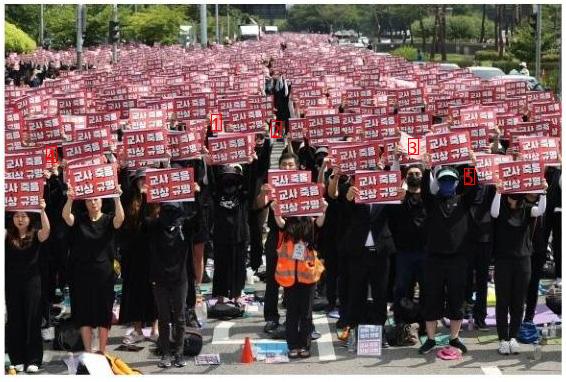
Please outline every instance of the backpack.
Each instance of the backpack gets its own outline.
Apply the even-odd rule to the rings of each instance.
[[[59,322],[55,327],[55,333],[53,343],[53,350],[62,350],[70,352],[75,352],[84,350],[84,348],[79,330],[72,321],[71,319],[66,319]]]
[[[531,344],[539,341],[539,333],[537,328],[535,324],[531,322],[523,322],[520,327],[517,337],[517,340],[521,343],[527,344]]]
[[[185,334],[183,350],[183,354],[186,356],[197,356],[201,352],[203,345],[203,341],[202,334],[197,329],[187,328]]]
[[[217,303],[213,306],[208,308],[208,312],[207,315],[209,318],[213,318],[225,320],[229,320],[234,318],[238,318],[242,317],[244,313],[244,309],[242,307],[238,306],[233,303]]]
[[[398,324],[390,331],[387,336],[387,340],[390,346],[414,346],[418,342],[418,338],[411,324]]]
[[[557,293],[550,295],[546,296],[546,304],[549,309],[555,314],[559,316],[561,315],[561,304],[562,302],[561,297],[561,293]]]

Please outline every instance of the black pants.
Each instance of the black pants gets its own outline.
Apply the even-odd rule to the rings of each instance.
[[[262,215],[263,210],[255,211],[257,210],[250,210],[249,215],[249,222],[250,244],[250,267],[256,272],[262,264],[263,245],[262,240],[263,230],[263,226],[261,221]]]
[[[371,292],[373,300],[373,308],[376,310],[369,315],[375,317],[376,322],[371,322],[368,324],[384,325],[387,319],[387,289],[389,278],[390,259],[388,254],[384,253],[372,252],[364,249],[364,253],[360,258],[350,258],[349,275],[349,293],[347,319],[349,326],[354,327],[360,324],[364,323],[362,316],[367,299],[367,288],[368,282],[371,287]]]
[[[463,319],[463,304],[465,299],[466,277],[466,257],[460,254],[428,254],[424,264],[424,307],[423,314],[425,321],[435,321],[445,317],[451,320],[459,320]]]
[[[185,331],[185,304],[187,292],[187,283],[182,283],[178,285],[153,285],[153,291],[155,300],[158,311],[159,339],[159,347],[162,355],[168,355],[171,353],[175,355],[181,355],[183,351],[183,346]],[[170,341],[169,343],[170,332],[169,323],[172,324],[174,347],[173,351],[170,350]]]
[[[270,321],[279,322],[280,317],[278,309],[279,285],[275,279],[275,272],[277,263],[276,242],[276,232],[269,232],[266,244],[266,285],[264,301],[264,317],[265,321]]]
[[[532,322],[534,319],[536,308],[538,301],[539,286],[542,275],[544,265],[546,261],[546,251],[538,251],[534,251],[530,259],[531,261],[531,275],[527,290],[526,299],[526,304],[524,321]]]
[[[6,278],[5,295],[7,314],[7,321],[5,329],[7,344],[7,349],[12,365],[24,364],[25,366],[33,364],[39,366],[42,364],[43,352],[43,346],[41,332],[41,280],[39,275],[28,278]]]
[[[213,285],[212,294],[217,297],[221,296],[233,299],[240,297],[245,285],[246,271],[246,247],[245,243],[229,244],[214,242],[214,264]]]
[[[193,247],[194,243],[189,244],[189,252],[190,256],[187,257],[186,268],[187,266],[187,277],[188,281],[187,286],[186,301],[186,305],[187,309],[194,309],[196,302],[195,274],[194,268],[193,257],[194,259]]]
[[[561,212],[554,212],[551,219],[552,229],[552,245],[553,255],[555,262],[555,266],[556,278],[561,278]]]
[[[496,259],[495,266],[496,315],[496,323],[499,340],[509,340],[516,337],[523,319],[524,308],[524,304],[531,273],[531,261],[529,257],[513,259]]]
[[[404,318],[400,315],[400,302],[403,297],[413,299],[414,295],[414,288],[415,282],[419,282],[420,294],[420,302],[422,306],[423,286],[423,264],[425,256],[425,253],[420,251],[399,251],[396,257],[396,272],[394,294],[394,305],[395,303],[394,313],[395,323],[400,323],[405,322]]]
[[[297,283],[294,285],[284,289],[286,300],[286,339],[289,350],[303,348],[310,349],[312,326],[312,313],[315,284],[305,284]]]
[[[466,298],[470,301],[475,290],[476,294],[473,310],[473,318],[485,320],[487,313],[487,298],[488,290],[489,268],[491,261],[493,244],[490,242],[484,243],[474,242],[470,244],[471,253],[468,258],[468,265]]]
[[[338,265],[338,275],[337,279],[338,297],[340,302],[339,307],[339,313],[340,317],[336,324],[336,328],[344,328],[347,324],[349,293],[349,270],[350,262],[348,257],[344,255],[339,254],[337,261]]]
[[[326,297],[328,301],[329,309],[334,309],[336,305],[337,298],[338,298],[337,294],[338,270],[338,255],[334,247],[328,246],[324,254],[325,264],[326,269],[325,274],[325,283]]]

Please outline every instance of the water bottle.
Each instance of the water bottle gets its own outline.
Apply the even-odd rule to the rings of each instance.
[[[63,291],[63,304],[65,308],[70,308],[70,290],[68,286],[66,286]]]
[[[549,336],[549,333],[548,324],[545,323],[542,329],[541,334],[542,339],[542,343],[545,344]]]
[[[354,328],[352,329],[350,329],[350,331],[348,339],[348,352],[356,352],[357,342],[357,336],[356,329]]]
[[[551,323],[549,331],[549,338],[556,338],[557,336],[557,329],[555,321],[553,320]]]
[[[534,342],[536,343],[533,343],[533,358],[536,362],[537,361],[541,360],[542,356],[542,353],[540,344],[538,342]]]
[[[195,306],[195,313],[198,321],[201,328],[203,328],[206,326],[207,318],[207,308],[206,301],[199,301]]]
[[[474,329],[474,320],[472,316],[473,315],[469,315],[468,319],[467,328],[468,331],[473,331]]]

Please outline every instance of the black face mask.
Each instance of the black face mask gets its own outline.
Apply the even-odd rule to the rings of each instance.
[[[422,177],[418,176],[409,176],[406,178],[406,182],[409,187],[419,187],[421,184]]]
[[[233,179],[228,179],[230,180],[224,180],[222,183],[222,190],[224,194],[229,195],[233,194],[238,191],[241,187],[241,183],[240,182]]]

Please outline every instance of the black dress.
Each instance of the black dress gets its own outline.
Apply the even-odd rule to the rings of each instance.
[[[5,295],[7,314],[7,322],[5,327],[7,352],[13,365],[23,364],[40,366],[43,358],[43,346],[41,334],[41,281],[39,265],[39,253],[40,245],[36,232],[31,243],[23,248],[16,247],[10,242],[6,240],[5,251]]]
[[[147,230],[141,223],[139,227],[128,229],[123,228],[120,234],[120,243],[121,265],[123,283],[122,296],[120,304],[120,311],[119,324],[125,324],[140,321],[143,323],[153,322],[157,317],[157,313],[150,282],[150,267],[149,242]],[[141,206],[141,211],[144,211],[145,200]]]
[[[71,231],[72,240],[71,249],[71,308],[72,318],[77,326],[103,327],[110,328],[112,320],[112,311],[114,299],[114,284],[113,263],[115,252],[115,242],[116,230],[113,225],[114,214],[104,214],[96,221],[91,221],[88,214],[82,214],[77,216]]]

